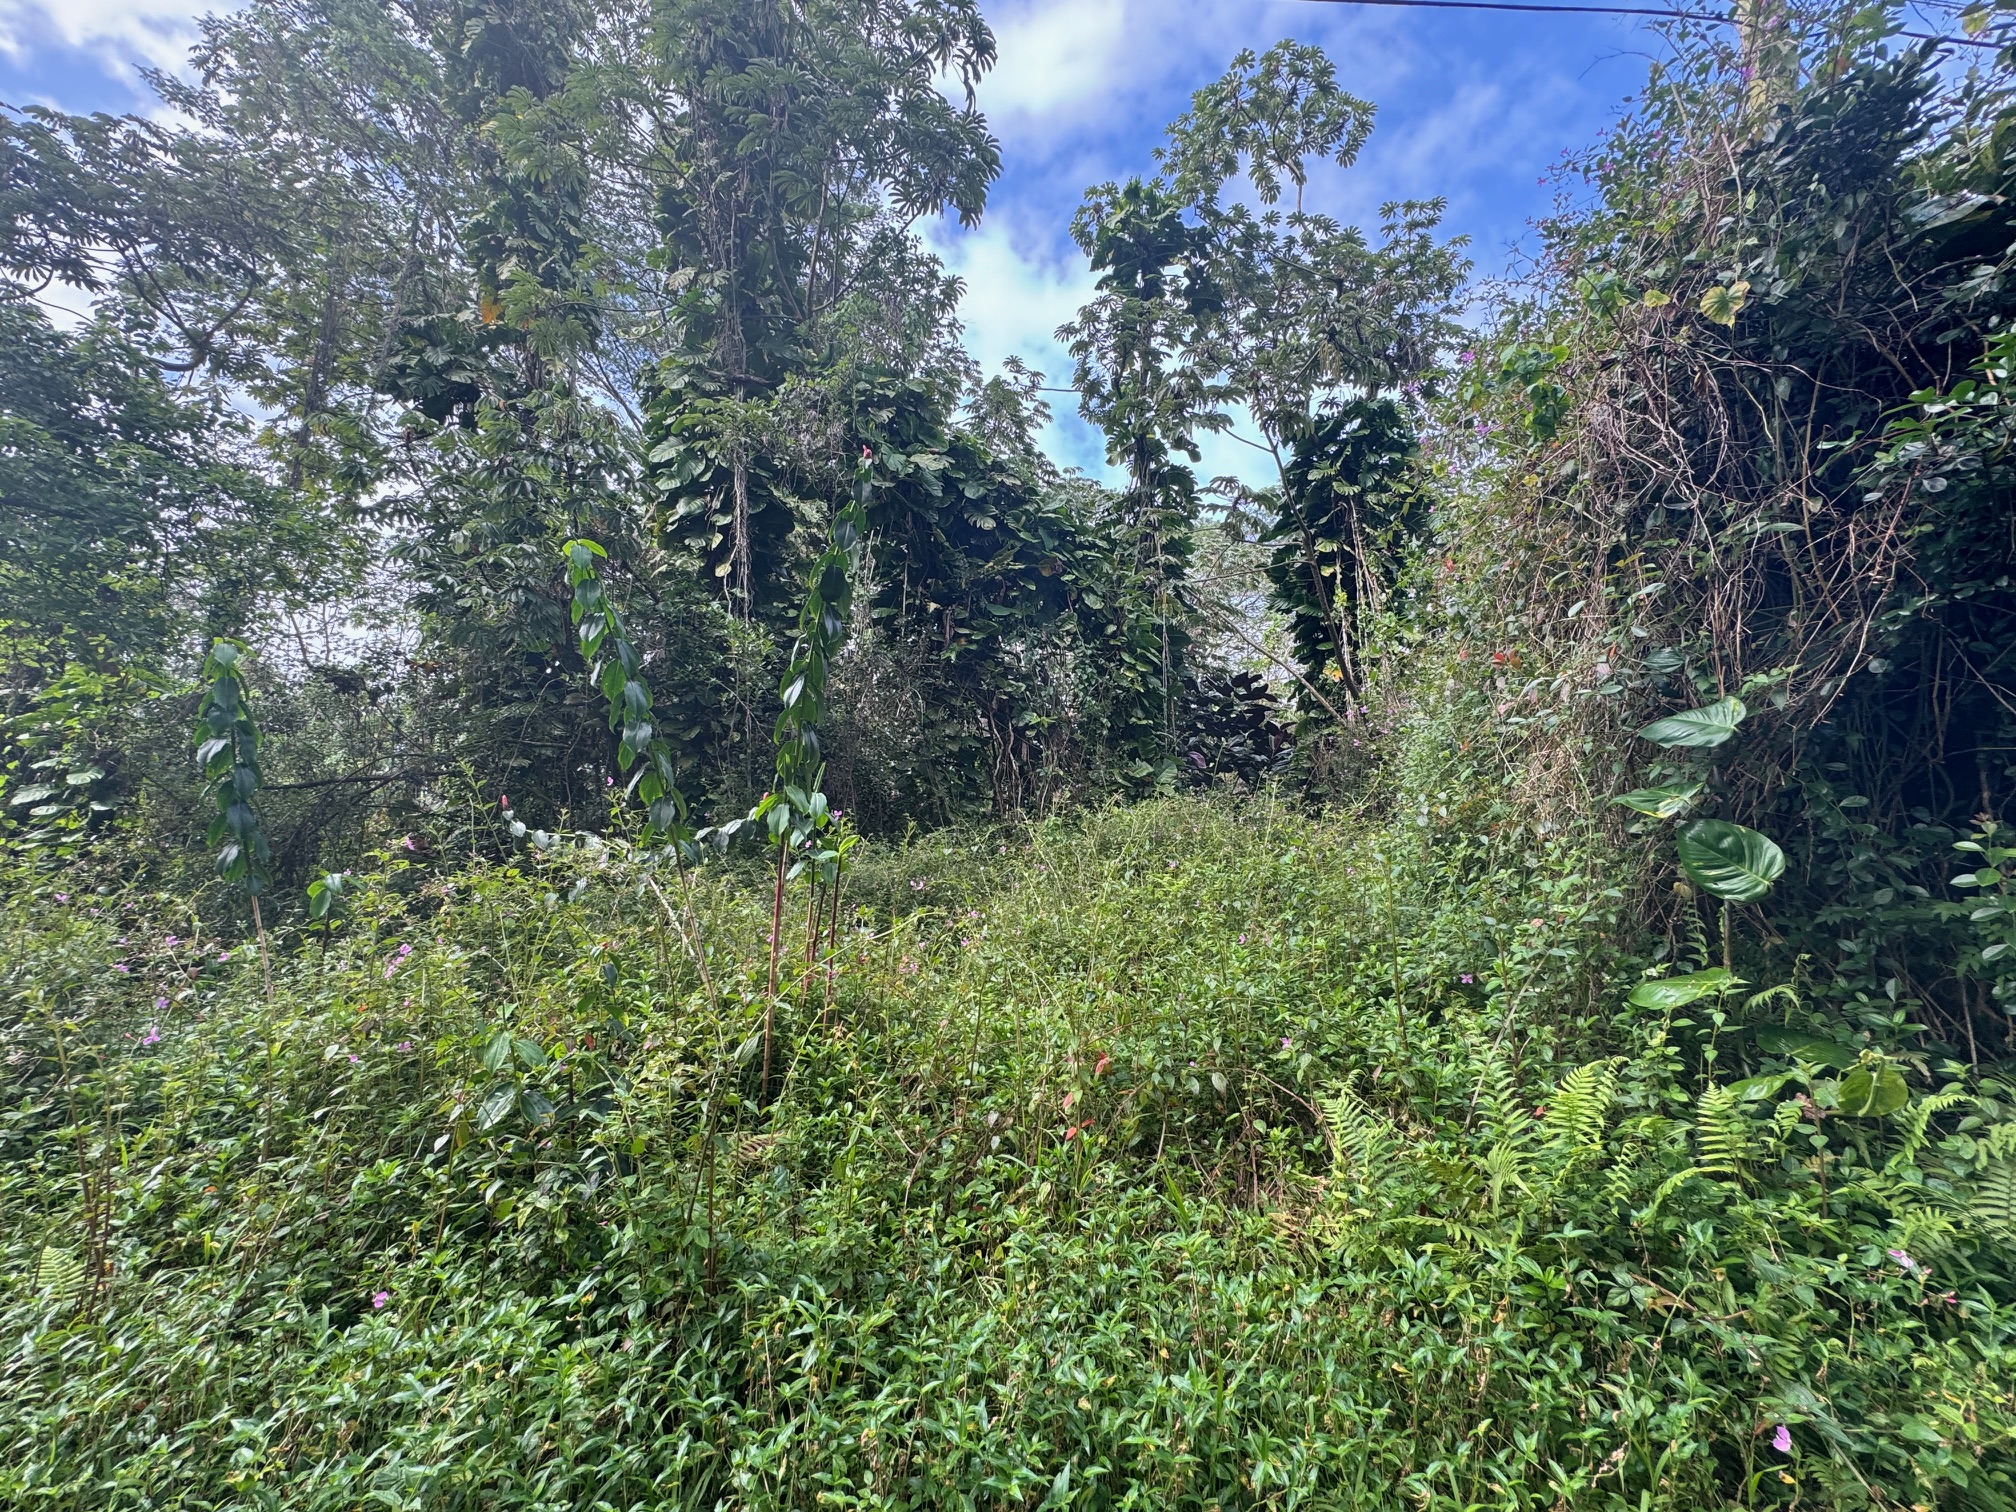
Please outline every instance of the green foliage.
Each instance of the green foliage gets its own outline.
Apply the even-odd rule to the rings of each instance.
[[[608,702],[608,728],[618,733],[617,768],[626,773],[642,760],[630,787],[646,807],[645,845],[662,836],[684,853],[692,850],[695,835],[687,820],[686,802],[677,784],[674,757],[670,744],[657,730],[653,695],[642,675],[642,659],[626,635],[620,615],[607,596],[596,569],[596,561],[607,557],[606,551],[594,541],[576,539],[563,546],[573,595],[570,613],[590,678]]]
[[[195,727],[196,759],[212,792],[216,812],[208,831],[208,844],[217,848],[216,875],[255,898],[265,889],[271,853],[254,801],[262,782],[258,761],[262,735],[253,715],[241,665],[247,650],[238,643],[220,640],[212,647],[203,669],[205,685]]]
[[[817,1504],[948,1505],[998,1493],[1077,1506],[1242,1504],[1256,1485],[1318,1505],[1856,1505],[1852,1486],[1897,1503],[1984,1505],[2011,1493],[2010,1240],[1998,1235],[2010,1100],[1981,1082],[1921,1121],[1806,1113],[1693,1084],[1701,1037],[1669,1010],[1628,1009],[1586,967],[1595,929],[1577,856],[1185,799],[1078,822],[861,849],[845,882],[832,1017],[783,997],[776,1094],[759,1099],[754,1060],[771,918],[768,880],[710,867],[661,899],[651,865],[614,847],[559,841],[507,865],[400,856],[345,889],[351,922],[323,960],[281,942],[273,1000],[209,938],[167,942],[169,897],[7,890],[0,986],[18,1056],[0,1144],[11,1368],[0,1375],[0,1486],[58,1508],[265,1501],[317,1509],[395,1498],[430,1506]],[[1576,1064],[1559,1058],[1583,991],[1613,1049]]]
[[[1638,732],[1640,737],[1663,747],[1716,748],[1728,741],[1747,716],[1747,709],[1740,699],[1726,698],[1712,704],[1664,717],[1646,726]]]
[[[1690,880],[1713,896],[1735,902],[1753,902],[1765,896],[1773,882],[1785,873],[1786,858],[1775,842],[1753,830],[1721,820],[1697,820],[1680,830],[1676,844],[1682,866]]]

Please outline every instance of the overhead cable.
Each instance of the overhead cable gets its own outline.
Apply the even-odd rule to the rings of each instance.
[[[1724,25],[1735,24],[1731,17],[1712,13],[1664,8],[1636,7],[1568,3],[1564,4],[1523,3],[1519,0],[1306,0],[1306,3],[1530,13],[1594,14],[1645,17],[1672,20],[1686,20]],[[2002,43],[1980,38],[1946,36],[1909,31],[1892,34],[1915,40],[1992,49],[2002,47]]]

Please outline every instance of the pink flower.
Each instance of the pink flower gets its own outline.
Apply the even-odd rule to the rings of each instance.
[[[1917,1273],[1921,1268],[1914,1258],[1901,1249],[1893,1248],[1887,1251],[1889,1257],[1907,1273]]]
[[[130,974],[131,969],[129,965],[123,961],[114,963],[113,968],[116,972],[123,974]]]
[[[172,934],[166,936],[163,943],[165,948],[174,948],[179,942],[178,937]]]
[[[169,1000],[165,997],[158,997],[155,1005],[158,1011],[165,1011],[169,1005]]]
[[[413,1048],[412,1042],[409,1040],[399,1042],[395,1049],[402,1053],[410,1053]]]
[[[227,963],[232,959],[229,951],[219,952],[219,954],[216,959],[218,963]]]
[[[1792,1442],[1788,1426],[1784,1424],[1778,1424],[1771,1442],[1772,1448],[1781,1453],[1790,1453],[1792,1446]]]
[[[1474,979],[1472,973],[1461,973],[1459,976],[1459,982],[1464,985],[1472,985]]]
[[[157,1026],[150,1024],[145,1035],[139,1043],[144,1046],[150,1046],[159,1042],[162,1036]]]
[[[60,903],[67,903],[69,900],[69,894],[61,892],[55,894],[56,901]]]
[[[382,1310],[390,1301],[391,1295],[388,1291],[380,1290],[373,1295],[372,1302],[374,1310]]]
[[[411,852],[417,850],[417,846],[412,836],[409,834],[403,838],[403,848]]]

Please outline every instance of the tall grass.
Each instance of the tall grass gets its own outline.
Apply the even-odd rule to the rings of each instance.
[[[1628,1009],[1627,949],[1589,857],[1567,844],[1514,854],[1437,828],[1307,816],[1264,802],[1169,800],[1070,823],[864,848],[846,886],[836,947],[805,972],[800,893],[771,1084],[760,1073],[770,917],[767,881],[725,865],[685,876],[606,847],[557,846],[502,866],[402,858],[358,884],[336,940],[282,940],[270,1003],[245,951],[196,938],[153,897],[13,888],[0,919],[9,1102],[0,1133],[5,1269],[0,1488],[8,1504],[57,1508],[1432,1507],[2007,1506],[2016,1429],[2010,1236],[1971,1216],[1961,1167],[1897,1129],[1786,1119],[1764,1101],[1704,1095],[1758,1055],[1713,1023]],[[1980,1143],[2004,1137],[2006,1093],[1964,1085]]]

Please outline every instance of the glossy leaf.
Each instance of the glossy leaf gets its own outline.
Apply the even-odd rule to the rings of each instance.
[[[1689,974],[1640,983],[1630,994],[1629,1001],[1636,1006],[1662,1011],[1679,1008],[1707,996],[1722,993],[1745,984],[1723,968],[1714,968]]]
[[[1664,747],[1713,748],[1721,745],[1731,738],[1747,715],[1747,708],[1739,698],[1727,697],[1714,703],[1685,711],[1655,721],[1636,732],[1640,737]]]
[[[1692,807],[1705,785],[1702,781],[1683,785],[1676,784],[1627,792],[1613,797],[1611,803],[1658,819],[1670,819],[1682,816]]]
[[[1715,897],[1734,902],[1752,902],[1764,897],[1785,869],[1786,857],[1774,841],[1756,831],[1721,820],[1701,820],[1688,825],[1677,838],[1681,867],[1694,884]]]

